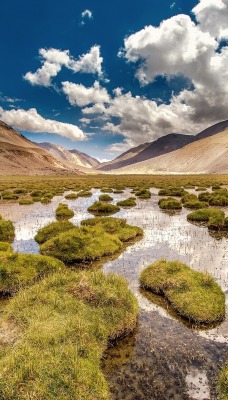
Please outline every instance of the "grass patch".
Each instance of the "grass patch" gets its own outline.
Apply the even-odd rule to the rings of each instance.
[[[214,218],[225,217],[225,215],[223,211],[217,209],[211,208],[204,208],[193,212],[187,215],[187,219],[190,221],[204,222],[208,222],[210,218]]]
[[[12,243],[15,237],[15,231],[13,223],[11,221],[5,220],[2,218],[0,218],[0,241]]]
[[[78,198],[78,195],[75,193],[70,193],[66,195],[65,198],[66,199],[72,199],[73,200]]]
[[[141,190],[137,190],[134,192],[137,197],[141,199],[147,199],[151,198],[151,193],[149,189],[139,189]]]
[[[56,211],[56,218],[59,220],[67,220],[73,217],[74,216],[74,212],[71,210],[69,208],[67,204],[60,203],[57,208]]]
[[[0,254],[3,253],[11,253],[13,252],[12,245],[11,247],[10,243],[6,242],[0,242]]]
[[[178,210],[182,209],[182,205],[180,201],[171,197],[167,197],[169,198],[163,198],[159,199],[158,203],[159,207],[163,210]]]
[[[136,206],[136,204],[135,197],[132,197],[128,198],[128,199],[117,202],[117,206],[125,208],[125,207],[127,208]]]
[[[34,204],[34,201],[31,199],[22,199],[19,201],[19,205],[29,205]]]
[[[161,196],[174,196],[181,197],[183,195],[184,189],[180,187],[167,187],[169,188],[164,188],[159,190],[158,195]]]
[[[113,275],[105,275],[99,271],[94,273],[69,271],[49,276],[30,288],[20,292],[10,301],[5,311],[4,322],[14,324],[19,330],[18,336],[20,340],[15,340],[14,345],[1,353],[0,366],[1,373],[0,388],[0,398],[7,400],[27,400],[31,399],[54,400],[70,400],[74,399],[87,400],[106,400],[110,398],[108,386],[100,367],[100,360],[107,347],[109,341],[125,335],[135,328],[137,320],[138,308],[136,299],[129,289],[124,279]]]
[[[88,211],[96,215],[102,214],[105,215],[109,214],[113,214],[119,211],[120,211],[120,207],[117,206],[112,204],[104,203],[100,201],[96,201],[94,204],[89,207],[88,206]]]
[[[53,222],[38,230],[37,235],[36,233],[35,239],[37,243],[41,244],[52,238],[53,236],[57,236],[60,233],[65,232],[75,227],[74,226],[70,221],[64,220],[62,221]]]
[[[158,294],[165,296],[171,304],[174,309],[182,316],[196,323],[211,323],[221,321],[225,318],[225,296],[220,287],[210,275],[198,272],[192,270],[186,265],[177,261],[172,261],[160,260],[149,266],[141,272],[140,281],[141,287],[147,290],[150,290]]]
[[[2,295],[7,294],[12,294],[16,292],[21,288],[29,285],[33,283],[38,279],[51,273],[52,272],[59,271],[64,268],[64,264],[60,261],[50,257],[45,257],[40,255],[24,254],[19,254],[15,253],[11,254],[4,253],[0,255],[0,292]]]
[[[113,200],[113,198],[108,194],[103,194],[99,196],[99,201],[102,202],[109,202]]]
[[[82,226],[95,226],[100,225],[105,232],[109,234],[116,235],[117,235],[121,242],[127,242],[129,241],[143,236],[143,230],[140,228],[136,226],[132,226],[126,223],[126,220],[117,218],[108,217],[104,218],[100,217],[95,217],[97,218],[93,218],[82,221]]]

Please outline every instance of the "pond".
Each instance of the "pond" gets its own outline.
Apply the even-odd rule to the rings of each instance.
[[[209,272],[221,286],[226,294],[226,304],[228,308],[228,257],[227,238],[211,235],[207,227],[194,225],[188,222],[186,218],[189,211],[184,209],[173,215],[162,212],[157,205],[158,199],[158,189],[151,189],[152,197],[148,200],[137,200],[137,206],[130,209],[121,210],[113,216],[125,218],[129,224],[140,226],[144,231],[144,236],[142,240],[130,246],[119,256],[103,264],[104,273],[114,272],[125,277],[138,300],[140,307],[139,319],[137,328],[130,337],[125,338],[116,345],[109,348],[102,361],[103,369],[111,387],[112,399],[125,400],[142,400],[146,399],[167,400],[183,400],[187,399],[212,400],[217,399],[217,384],[219,370],[227,358],[228,340],[228,319],[214,327],[196,327],[181,319],[172,311],[167,303],[158,296],[146,293],[139,289],[138,278],[143,268],[161,258],[182,261],[194,269],[204,272]],[[38,253],[38,246],[33,238],[38,229],[55,219],[55,210],[59,202],[66,202],[75,213],[71,221],[77,225],[84,219],[93,217],[86,210],[101,194],[99,190],[94,190],[91,198],[79,198],[75,200],[65,200],[63,196],[55,197],[49,205],[43,205],[39,203],[28,206],[10,205],[0,205],[0,214],[4,217],[12,220],[15,226],[16,236],[13,246],[16,251],[23,252]],[[128,188],[123,194],[111,194],[115,202],[130,197]]]

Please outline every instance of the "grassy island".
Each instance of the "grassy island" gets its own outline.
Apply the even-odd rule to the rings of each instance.
[[[225,318],[225,296],[220,287],[210,275],[192,270],[186,265],[178,261],[172,261],[160,260],[144,269],[140,277],[140,283],[142,288],[164,296],[170,303],[175,310],[182,316],[195,323],[211,323],[221,321]]]

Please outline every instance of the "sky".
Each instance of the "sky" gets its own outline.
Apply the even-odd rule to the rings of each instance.
[[[1,2],[0,44],[0,119],[12,126],[32,141],[54,143],[69,149],[77,149],[103,161],[113,159],[123,152],[142,143],[149,142],[170,133],[195,134],[209,126],[228,118],[228,0],[117,0],[113,1],[95,0],[41,0],[32,2],[28,0],[13,0]]]

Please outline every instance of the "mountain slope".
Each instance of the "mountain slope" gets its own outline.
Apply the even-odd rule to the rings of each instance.
[[[195,135],[169,134],[161,137],[158,139],[150,143],[146,143],[129,150],[110,162],[101,164],[98,169],[102,171],[108,171],[130,165],[159,156],[165,154],[169,153],[184,147],[188,144],[201,139],[211,136],[220,132],[227,128],[228,128],[228,120],[216,124]]]
[[[76,150],[67,150],[63,147],[62,146],[46,142],[42,142],[44,143],[36,143],[39,147],[45,150],[55,157],[57,159],[63,163],[69,167],[67,168],[81,168],[79,167],[92,168],[97,166],[100,164],[99,161],[93,158],[86,154]]]
[[[163,155],[125,167],[112,171],[112,173],[123,174],[172,174],[191,173],[212,174],[216,173],[220,174],[224,174],[228,173],[228,129],[221,132],[193,142],[180,149],[167,154]]]
[[[36,145],[27,139],[22,135],[0,120],[0,175],[22,175],[49,174],[68,173],[69,171],[66,165],[55,158],[47,152]],[[79,172],[75,169],[74,173]]]

